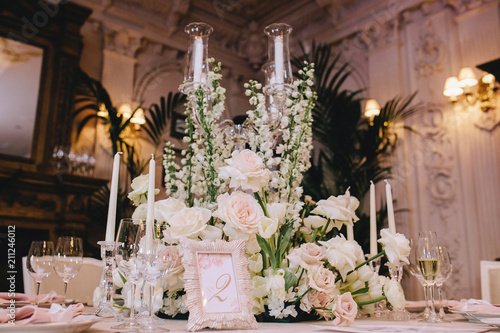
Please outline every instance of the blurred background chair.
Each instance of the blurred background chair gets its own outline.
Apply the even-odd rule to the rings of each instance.
[[[482,299],[487,301],[493,304],[500,304],[500,261],[492,261],[482,260],[480,263],[481,289],[481,294]]]
[[[70,280],[68,284],[67,295],[67,299],[77,300],[78,301],[87,303],[92,302],[93,295],[95,288],[99,286],[103,269],[103,264],[102,260],[88,257],[83,257],[83,264],[81,269],[75,278]],[[54,270],[47,278],[43,279],[40,288],[40,294],[48,293],[53,290],[62,296],[63,292],[63,281]],[[23,280],[24,290],[26,294],[36,294],[36,283],[27,270],[26,261],[26,257],[22,257],[23,273]]]

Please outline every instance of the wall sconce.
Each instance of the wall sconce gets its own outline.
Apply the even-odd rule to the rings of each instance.
[[[123,115],[123,119],[126,120],[130,118],[132,116],[130,120],[130,122],[133,126],[135,130],[140,130],[140,126],[144,124],[146,122],[144,114],[144,110],[140,107],[136,107],[135,114],[130,104],[128,103],[124,103],[119,107],[118,112],[119,114]]]
[[[495,77],[491,74],[484,75],[478,83],[472,68],[468,67],[465,67],[460,70],[458,78],[456,77],[450,77],[446,80],[443,92],[443,95],[449,97],[449,101],[452,103],[457,103],[462,96],[462,100],[467,106],[471,106],[478,102],[480,107],[483,112],[487,112],[496,107],[495,92],[497,89],[495,86]],[[477,89],[473,88],[478,85]]]
[[[97,112],[97,116],[103,118],[107,118],[108,116],[109,115],[104,103],[100,103],[99,106],[99,111]]]
[[[370,124],[374,123],[373,122],[374,117],[379,115],[380,113],[380,107],[378,103],[375,99],[368,99],[365,105],[364,114],[366,118],[370,120]]]

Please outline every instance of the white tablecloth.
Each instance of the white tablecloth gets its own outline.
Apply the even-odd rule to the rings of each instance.
[[[462,333],[485,332],[491,329],[494,332],[500,332],[500,329],[494,328],[485,324],[479,324],[471,323],[463,319],[459,316],[450,316],[451,322],[436,324],[429,324],[415,320],[410,321],[398,322],[375,319],[357,319],[353,326],[344,328],[332,326],[332,322],[322,321],[291,323],[259,323],[259,327],[258,332],[286,333],[290,332],[294,333],[319,332],[317,333],[340,332],[449,332]],[[169,329],[171,333],[186,332],[187,320],[164,320],[164,327]],[[104,321],[94,325],[88,332],[96,333],[101,332],[118,332],[110,328],[118,324],[114,321]],[[253,332],[256,330],[224,330],[220,333],[239,332]]]

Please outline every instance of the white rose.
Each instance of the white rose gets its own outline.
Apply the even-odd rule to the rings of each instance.
[[[393,279],[387,279],[387,280],[383,288],[384,293],[388,301],[394,308],[399,309],[404,309],[406,302],[403,290],[402,290],[401,286],[397,280]]]
[[[386,264],[390,267],[395,268],[401,265],[401,261],[409,265],[409,257],[411,249],[409,240],[403,235],[398,233],[395,234],[391,233],[389,229],[383,229],[380,231],[381,237],[378,242],[382,244],[389,262]]]
[[[163,200],[159,200],[154,203],[155,219],[159,222],[166,222],[170,223],[170,218],[176,213],[186,208],[186,205],[181,201],[177,199],[171,197]]]
[[[261,207],[254,197],[246,193],[237,191],[230,194],[225,193],[218,196],[217,200],[218,208],[213,214],[213,216],[219,218],[226,223],[222,230],[232,239],[243,239],[248,240],[249,236],[258,232],[261,219],[265,216]]]
[[[278,220],[274,218],[269,218],[265,216],[261,218],[259,225],[259,232],[258,232],[261,237],[265,239],[269,239],[272,235],[276,233],[278,226]]]
[[[201,232],[205,230],[207,226],[207,222],[210,220],[211,214],[210,210],[199,207],[192,207],[188,208],[185,208],[171,216],[168,223],[169,225],[163,232],[166,242],[170,243],[174,243],[182,236],[193,239],[197,239]]]
[[[147,216],[147,204],[145,203],[141,204],[133,211],[132,218],[135,219],[139,219],[146,220]]]
[[[222,230],[216,227],[211,225],[207,225],[205,229],[200,232],[199,237],[203,240],[209,240],[213,241],[217,239],[222,239]]]
[[[135,178],[134,178],[131,184],[132,191],[128,193],[128,198],[133,201],[134,206],[138,206],[143,203],[147,203],[147,195],[149,183],[149,175],[141,175]],[[155,194],[159,194],[159,189],[155,189]]]
[[[325,248],[325,255],[331,265],[335,267],[339,272],[343,280],[345,280],[348,273],[353,270],[357,265],[358,258],[363,257],[363,252],[360,246],[354,241],[348,241],[342,234],[327,241],[322,241],[318,242]]]
[[[235,150],[232,154],[232,158],[226,160],[227,166],[221,167],[219,170],[219,174],[220,178],[225,179],[231,178],[230,187],[237,189],[240,187],[244,190],[251,190],[255,192],[259,191],[268,184],[270,177],[270,171],[264,166],[261,158],[253,151],[246,149],[241,151]]]
[[[305,218],[304,217],[303,223],[305,227],[311,230],[320,229],[320,228],[324,228],[328,221],[329,220],[325,218],[320,216],[314,215],[310,215]],[[332,220],[326,229],[325,233],[327,233],[332,230],[335,225],[335,224]]]
[[[343,221],[346,224],[351,224],[359,220],[354,211],[359,207],[359,201],[356,197],[351,197],[348,189],[345,194],[337,196],[338,197],[331,196],[327,199],[318,201],[317,206],[311,213],[319,215],[324,216],[333,220]]]

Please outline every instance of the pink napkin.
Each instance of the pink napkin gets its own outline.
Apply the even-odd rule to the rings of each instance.
[[[35,303],[36,295],[29,295],[21,293],[15,293],[12,298],[8,293],[4,292],[0,292],[0,304],[5,304],[10,303],[11,298],[17,302]],[[43,294],[39,295],[39,300],[38,298],[39,303],[53,303],[62,302],[64,298],[62,295],[58,295],[55,291],[51,291],[51,292],[47,294]]]
[[[37,307],[32,305],[28,305],[21,307],[15,309],[15,318],[11,317],[10,309],[0,309],[0,323],[7,323],[13,319],[15,319],[14,323],[17,325],[54,322],[69,322],[74,317],[80,315],[83,311],[84,307],[82,303],[77,303],[64,308],[58,304],[52,304],[50,309]]]
[[[461,311],[479,312],[494,313],[500,313],[500,307],[491,304],[483,300],[471,299],[467,300],[463,299],[461,301],[457,301],[451,300],[448,301],[448,307],[450,310]]]

